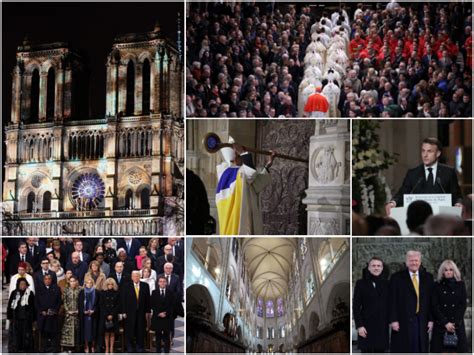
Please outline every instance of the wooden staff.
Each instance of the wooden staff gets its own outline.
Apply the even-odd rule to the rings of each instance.
[[[222,148],[227,147],[233,148],[235,144],[231,143],[222,143],[219,136],[215,132],[210,132],[205,135],[203,140],[203,144],[206,150],[210,153],[215,153]],[[308,161],[305,159],[277,153],[274,157],[301,162],[308,164]],[[255,148],[242,146],[245,151],[256,153],[257,154],[270,155],[274,154],[270,151],[257,149]]]

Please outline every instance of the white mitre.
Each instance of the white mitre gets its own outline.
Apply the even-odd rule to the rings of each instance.
[[[233,148],[227,147],[225,147],[220,149],[221,154],[225,162],[229,163],[235,160],[235,153]],[[230,135],[229,138],[228,143],[232,144],[236,142],[235,141]]]

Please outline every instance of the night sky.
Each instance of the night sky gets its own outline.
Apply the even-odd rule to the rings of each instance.
[[[11,74],[15,64],[15,55],[17,46],[21,44],[26,34],[32,44],[56,42],[69,42],[71,46],[86,53],[91,71],[91,113],[92,117],[103,117],[105,113],[105,94],[106,76],[105,63],[112,46],[114,37],[119,34],[147,32],[153,30],[156,20],[160,22],[162,32],[175,42],[177,35],[177,13],[181,12],[181,24],[183,28],[183,3],[171,3],[3,3],[3,16],[2,23],[3,47],[2,53],[3,125],[10,121],[11,109]]]

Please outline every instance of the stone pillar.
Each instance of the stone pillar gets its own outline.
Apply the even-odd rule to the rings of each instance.
[[[124,115],[126,111],[126,104],[127,86],[126,88],[127,80],[127,64],[120,62],[119,65],[118,82],[119,80],[118,87],[118,113],[122,112]]]
[[[307,196],[302,202],[307,205],[308,217],[308,235],[344,235],[350,233],[350,162],[350,131],[347,120],[339,119],[322,119],[316,121],[316,132],[311,138],[310,144],[309,179],[309,186],[306,192]]]
[[[12,93],[11,116],[11,122],[17,125],[20,121],[21,93],[21,83],[22,79],[20,67],[16,65],[13,72],[12,84]]]
[[[39,103],[39,112],[38,119],[39,117],[39,122],[42,122],[46,120],[46,113],[47,91],[47,80],[48,72],[41,72],[40,75],[40,82]]]
[[[56,71],[56,75],[55,104],[55,113],[54,111],[55,120],[57,119],[61,121],[62,121],[63,114],[63,110],[64,88],[64,70],[62,65],[60,65],[58,69]]]
[[[150,106],[152,111],[155,113],[161,113],[161,80],[162,60],[161,56],[159,52],[160,49],[158,48],[155,54],[155,59],[151,68],[151,83],[150,81],[151,89]]]
[[[107,63],[106,68],[107,72],[106,77],[107,82],[106,83],[106,116],[113,116],[117,113],[116,110],[116,98],[117,76],[117,63],[111,61]]]
[[[72,91],[71,93],[72,87],[72,70],[70,66],[71,65],[68,65],[65,70],[63,89],[63,117],[66,118],[70,118],[72,114]]]
[[[21,104],[21,117],[22,121],[26,122],[30,119],[31,111],[31,91],[32,73],[28,72],[28,74],[26,71],[23,75],[22,79],[23,81],[21,99],[20,106]]]
[[[135,79],[135,93],[134,91],[135,101],[134,114],[137,115],[141,115],[143,114],[142,110],[143,110],[142,100],[143,94],[143,63],[136,62]]]

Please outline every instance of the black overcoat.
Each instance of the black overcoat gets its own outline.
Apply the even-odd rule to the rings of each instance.
[[[416,315],[417,297],[408,269],[396,273],[391,277],[390,284],[390,304],[389,319],[390,323],[398,321],[401,329],[397,332],[391,331],[391,352],[407,353],[411,351],[410,323]],[[428,326],[428,322],[432,321],[431,310],[431,300],[433,285],[434,283],[432,274],[428,273],[423,268],[419,268],[419,275],[420,307],[418,316],[420,320],[420,334],[421,352],[428,352],[429,339]]]
[[[465,284],[461,281],[450,282],[444,279],[439,282],[435,283],[433,291],[432,302],[432,312],[434,320],[434,326],[431,344],[431,352],[435,352],[439,353],[446,352],[455,352],[460,353],[467,352],[468,348],[464,320],[464,316],[467,305],[467,296]],[[446,330],[445,326],[448,322],[455,323],[456,333],[458,337],[458,346],[456,349],[450,348],[444,348],[443,343],[444,334]]]
[[[152,319],[152,329],[158,332],[161,331],[170,332],[170,320],[173,319],[173,315],[174,307],[176,296],[171,290],[167,288],[165,294],[165,298],[161,297],[160,292],[159,288],[153,291],[151,298],[151,307],[153,312]],[[162,318],[157,315],[162,312],[166,312],[166,317]]]
[[[140,282],[139,291],[139,297],[138,302],[136,297],[135,290],[133,281],[123,285],[123,300],[121,304],[121,313],[127,315],[124,323],[125,335],[128,339],[132,339],[133,337],[144,338],[146,331],[146,313],[150,313],[150,292],[148,284],[144,282]]]
[[[356,328],[365,327],[367,331],[367,338],[358,337],[358,347],[362,352],[377,350],[383,350],[388,349],[389,339],[389,321],[388,317],[389,307],[389,281],[385,279],[381,278],[376,287],[368,277],[357,281],[354,289],[353,306],[353,312]]]

